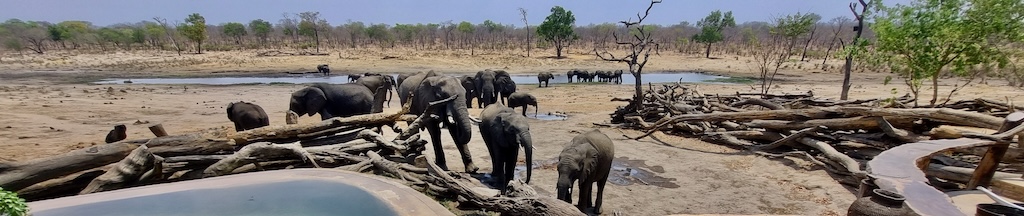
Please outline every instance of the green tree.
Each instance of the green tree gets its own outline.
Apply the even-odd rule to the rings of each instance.
[[[382,51],[392,42],[393,38],[391,34],[388,30],[389,27],[385,24],[375,24],[366,28],[366,35],[371,39],[376,41],[380,47]]]
[[[309,37],[313,38],[315,42],[316,52],[319,53],[320,37],[330,26],[327,21],[320,17],[320,12],[304,12],[299,14],[301,20],[299,23],[298,30],[299,34]]]
[[[715,10],[703,19],[697,22],[697,26],[702,29],[699,33],[693,36],[694,41],[706,44],[706,58],[710,58],[710,52],[712,44],[723,40],[722,30],[727,27],[734,27],[736,24],[731,11],[726,12],[723,14],[720,10]]]
[[[16,192],[7,191],[0,187],[0,215],[19,216],[23,216],[28,215],[29,209],[24,199],[19,197]]]
[[[366,27],[362,22],[354,22],[348,21],[350,22],[346,23],[344,28],[348,31],[350,39],[351,45],[350,43],[350,48],[356,48],[358,43],[359,39],[367,32]]]
[[[4,39],[4,48],[16,51],[20,54],[21,54],[25,47],[24,46],[21,42],[21,41],[15,38],[11,37],[9,38]]]
[[[902,77],[906,85],[910,87],[913,95],[917,98],[924,80],[930,80],[933,88],[931,103],[934,107],[938,100],[938,78],[947,74],[959,77],[966,77],[968,84],[974,76],[970,68],[978,65],[987,66],[995,62],[1002,66],[1007,62],[1007,52],[1003,45],[1024,40],[1024,20],[1020,19],[1024,11],[1024,4],[1019,0],[918,0],[908,5],[899,5],[889,8],[880,8],[885,12],[876,14],[873,29],[877,35],[876,53],[886,59],[891,69]],[[966,84],[954,86],[950,96]]]
[[[810,32],[813,26],[821,17],[813,13],[802,14],[798,12],[799,13],[789,15],[776,19],[775,33],[779,34],[789,40],[789,41],[786,47],[786,56],[792,56],[792,49],[799,37]]]
[[[70,30],[65,26],[57,24],[48,26],[48,32],[50,39],[61,44],[62,49],[67,49],[65,41],[70,40],[71,36]]]
[[[56,24],[67,30],[68,38],[64,39],[70,41],[73,49],[77,49],[81,44],[89,43],[90,36],[93,32],[92,24],[88,22],[84,21],[64,21]],[[63,41],[62,42],[62,46],[64,46]]]
[[[102,42],[110,43],[114,45],[114,47],[119,47],[127,44],[130,40],[128,35],[123,34],[123,32],[117,29],[109,27],[105,27],[98,30],[98,34]]]
[[[146,41],[146,32],[144,28],[138,27],[132,27],[134,28],[125,29],[129,32],[130,36],[130,42],[133,43],[144,44]]]
[[[157,23],[151,22],[146,22],[142,28],[144,29],[148,43],[154,47],[161,48],[162,44],[160,42],[160,38],[165,36],[165,31],[163,27]]]
[[[17,19],[10,19],[1,24],[0,25],[6,30],[9,37],[16,38],[28,43],[23,47],[33,51],[38,54],[44,54],[45,41],[49,39],[49,35],[46,28],[37,22],[29,21],[24,21]]]
[[[471,51],[471,55],[475,55],[473,47],[473,38],[475,30],[475,26],[469,22],[465,21],[463,21],[456,26],[457,30],[463,34],[463,37],[464,43],[462,44],[469,43]]]
[[[537,29],[537,33],[541,38],[554,44],[556,49],[556,58],[562,58],[562,52],[563,48],[567,47],[571,41],[578,39],[578,35],[574,33],[573,27],[575,22],[575,18],[571,11],[568,11],[559,6],[555,6],[550,10],[551,14],[545,18],[545,20]]]
[[[230,22],[223,25],[222,30],[224,34],[234,39],[236,44],[240,44],[241,39],[242,37],[247,35],[247,32],[244,25],[241,23],[234,22]]]
[[[178,27],[178,31],[187,38],[192,41],[196,43],[196,54],[202,53],[202,44],[207,38],[207,29],[205,19],[204,17],[197,13],[192,13],[185,19],[185,23],[180,24]]]
[[[272,30],[272,24],[267,21],[261,19],[252,20],[249,24],[249,28],[253,33],[259,40],[261,44],[265,46],[266,43],[269,36],[269,34]]]

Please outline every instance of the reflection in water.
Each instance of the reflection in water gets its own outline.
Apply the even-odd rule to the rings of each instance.
[[[664,167],[660,166],[650,166],[646,165],[645,160],[631,160],[627,157],[620,157],[613,160],[611,169],[609,174],[608,183],[622,186],[626,186],[636,184],[650,185],[665,188],[678,188],[681,186],[675,183],[676,178],[666,178],[656,175],[665,172]],[[544,169],[557,170],[557,158],[547,159],[549,160],[534,161],[533,165],[533,169]],[[518,165],[516,167],[515,178],[525,178],[526,165]]]
[[[328,77],[317,75],[302,75],[275,77],[218,77],[196,78],[154,78],[132,79],[105,79],[93,83],[100,84],[195,84],[218,85],[269,83],[289,83],[296,84],[324,82],[322,83],[340,84],[349,82],[347,75],[342,74]],[[717,79],[727,77],[698,73],[685,72],[681,73],[646,73],[641,76],[644,83],[656,83],[675,82],[679,81],[686,82],[706,82]],[[536,75],[513,75],[511,79],[518,84],[537,84],[538,82]],[[564,73],[555,75],[554,79],[550,81],[550,84],[563,83],[567,83],[568,79]],[[631,84],[635,82],[631,75],[625,74],[623,78],[622,84]],[[394,77],[398,74],[390,74]]]

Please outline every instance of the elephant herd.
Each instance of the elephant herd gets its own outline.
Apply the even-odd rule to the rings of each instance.
[[[598,70],[591,72],[585,70],[573,69],[566,73],[569,83],[572,83],[574,76],[577,80],[577,82],[594,82],[594,78],[598,78],[598,82],[609,82],[617,84],[621,84],[622,78],[623,70],[608,71]]]
[[[475,174],[479,169],[473,161],[468,145],[472,136],[472,124],[476,122],[491,159],[493,184],[503,195],[507,193],[507,183],[513,179],[519,151],[522,146],[526,159],[526,167],[532,167],[533,142],[528,121],[525,115],[528,104],[537,107],[537,99],[528,93],[516,92],[516,85],[506,70],[488,70],[478,72],[473,76],[447,76],[432,71],[400,75],[396,79],[388,75],[366,73],[357,76],[353,82],[342,84],[315,83],[292,93],[289,103],[289,111],[302,115],[320,114],[322,120],[334,117],[342,117],[381,112],[385,97],[393,91],[397,92],[401,104],[411,103],[410,114],[418,115],[428,113],[442,118],[427,118],[424,129],[428,131],[434,151],[435,164],[444,169],[448,169],[442,146],[441,131],[442,125],[447,129],[459,152],[466,172]],[[594,213],[600,213],[604,187],[607,180],[614,152],[612,140],[596,129],[576,136],[559,154],[557,191],[559,199],[571,203],[572,183],[577,183],[580,190],[578,207],[582,211],[594,206]],[[232,102],[227,108],[228,119],[234,123],[237,132],[270,125],[265,111],[258,105],[246,102]],[[472,98],[477,98],[477,108],[483,108],[477,119],[470,116],[468,109],[473,107]],[[427,106],[432,102],[446,99],[454,97],[447,105],[436,107]],[[597,198],[595,203],[591,203],[591,191],[593,183],[597,184]],[[527,169],[525,182],[529,184],[533,169]],[[516,113],[513,107],[523,106],[522,114]]]

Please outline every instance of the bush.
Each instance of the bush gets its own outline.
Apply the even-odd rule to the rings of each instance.
[[[11,216],[23,216],[28,215],[28,208],[25,202],[25,200],[17,196],[15,192],[6,191],[0,188],[0,215]]]

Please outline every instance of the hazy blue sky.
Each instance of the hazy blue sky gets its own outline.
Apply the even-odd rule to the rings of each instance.
[[[531,25],[539,24],[549,13],[551,6],[560,5],[574,13],[578,25],[619,21],[628,18],[635,18],[636,13],[646,8],[648,0],[501,0],[363,0],[353,1],[301,0],[118,0],[0,0],[0,19],[6,20],[12,18],[57,22],[67,20],[85,20],[101,26],[119,23],[132,23],[159,17],[171,20],[182,20],[190,13],[199,13],[205,17],[208,24],[218,24],[228,22],[247,22],[254,19],[264,19],[276,24],[282,17],[282,13],[297,13],[307,11],[319,11],[327,21],[334,25],[342,24],[349,20],[367,23],[437,23],[447,21],[480,23],[489,19],[496,22],[523,26],[517,8],[526,8]],[[713,10],[732,11],[738,23],[749,21],[766,21],[773,17],[798,12],[812,12],[821,15],[825,21],[838,16],[852,16],[847,6],[851,0],[708,0],[704,1],[682,0],[665,0],[653,9],[649,21],[653,24],[671,25],[684,21],[695,23]],[[885,0],[887,5],[898,3],[905,4],[911,0]]]

